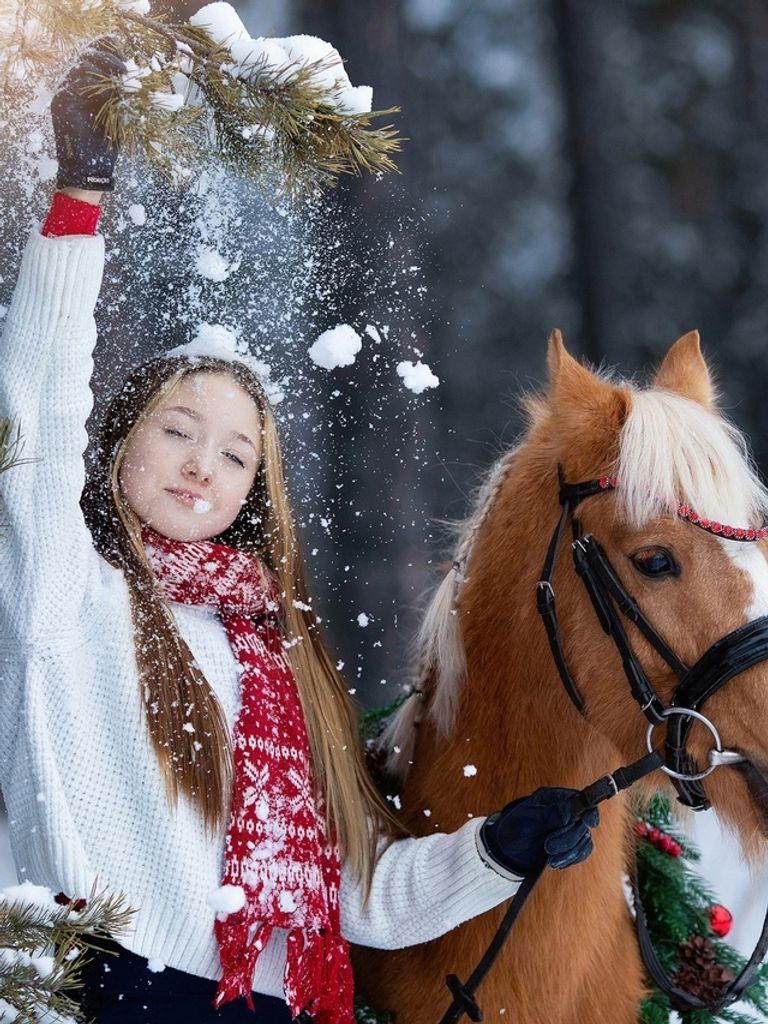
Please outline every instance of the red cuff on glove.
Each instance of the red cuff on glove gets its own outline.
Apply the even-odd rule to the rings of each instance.
[[[46,237],[59,237],[69,235],[95,235],[101,212],[101,206],[92,204],[76,199],[61,192],[55,192],[50,210],[42,230],[42,235]]]

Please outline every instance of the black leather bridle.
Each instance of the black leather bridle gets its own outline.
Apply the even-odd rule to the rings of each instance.
[[[768,616],[759,617],[735,629],[712,644],[693,666],[686,666],[647,617],[621,581],[601,545],[592,534],[585,535],[576,509],[583,499],[607,492],[617,487],[615,476],[572,485],[563,480],[561,471],[560,494],[562,514],[552,536],[537,589],[537,608],[543,620],[556,666],[568,696],[582,715],[586,716],[586,704],[570,672],[562,646],[552,578],[566,523],[571,522],[574,569],[586,588],[600,625],[616,646],[631,693],[649,724],[647,733],[648,749],[652,749],[651,736],[654,727],[667,724],[663,770],[671,777],[681,803],[698,811],[710,806],[700,780],[720,765],[749,766],[748,771],[757,771],[739,751],[723,751],[716,729],[700,712],[705,702],[735,676],[768,659]],[[663,702],[646,673],[628,638],[623,618],[634,624],[679,680],[668,707]],[[716,742],[707,767],[700,772],[685,746],[692,726],[698,717],[710,730]],[[736,529],[701,519],[686,506],[679,506],[689,520],[704,530],[737,542],[753,542],[764,538],[766,530]]]
[[[598,541],[591,534],[585,535],[576,511],[582,500],[614,489],[619,481],[613,476],[575,484],[566,483],[559,468],[561,516],[552,535],[537,589],[537,607],[545,626],[552,654],[567,695],[585,718],[587,706],[570,671],[562,645],[552,577],[567,523],[571,521],[574,568],[584,584],[603,631],[614,640],[632,696],[648,721],[646,740],[648,752],[634,763],[604,776],[574,796],[573,811],[577,817],[659,768],[672,779],[680,802],[700,812],[710,805],[700,781],[721,765],[733,766],[744,773],[749,787],[768,793],[768,783],[742,752],[723,749],[717,729],[700,711],[705,702],[733,677],[768,659],[768,615],[751,621],[720,638],[690,668],[680,660],[626,589]],[[639,949],[648,973],[676,1010],[717,1012],[737,1000],[751,982],[768,949],[768,909],[756,947],[741,972],[709,1003],[677,987],[664,970],[653,948],[635,876],[632,878]],[[466,1014],[473,1022],[484,1019],[474,995],[498,956],[522,908],[544,872],[544,861],[526,876],[481,961],[464,984],[453,974],[445,980],[454,999],[439,1024],[455,1024]],[[631,645],[622,617],[634,624],[679,680],[669,705],[665,705],[652,684]],[[768,529],[735,528],[702,518],[684,504],[676,508],[678,516],[717,536],[749,542],[768,538]],[[697,719],[709,729],[715,746],[709,751],[707,768],[701,771],[685,747],[691,727]],[[652,747],[652,732],[659,725],[667,725],[663,757]]]

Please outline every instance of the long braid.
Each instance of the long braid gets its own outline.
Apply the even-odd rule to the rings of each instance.
[[[463,524],[454,554],[452,567],[440,583],[424,615],[416,640],[410,699],[406,701],[383,732],[378,746],[387,755],[387,770],[403,778],[413,757],[417,729],[426,711],[435,722],[439,733],[447,735],[455,716],[461,685],[466,673],[466,658],[458,623],[458,595],[478,532],[486,521],[505,482],[517,451],[514,447],[496,461],[478,492],[473,513]]]

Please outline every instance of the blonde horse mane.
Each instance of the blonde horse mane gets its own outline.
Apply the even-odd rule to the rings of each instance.
[[[768,492],[757,476],[745,436],[723,416],[692,400],[661,388],[642,390],[624,383],[631,393],[631,406],[620,436],[617,464],[604,470],[618,475],[618,509],[635,528],[661,515],[671,515],[681,501],[711,519],[743,527],[760,525],[768,512]],[[416,640],[413,694],[393,717],[379,740],[380,749],[387,755],[387,770],[404,779],[413,758],[417,728],[426,713],[439,735],[447,736],[452,728],[466,671],[466,657],[456,609],[456,597],[470,559],[475,537],[489,515],[514,461],[517,446],[496,461],[479,491],[471,516],[460,526],[452,568],[441,581],[427,607]]]

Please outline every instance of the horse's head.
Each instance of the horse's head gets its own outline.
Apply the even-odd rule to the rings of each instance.
[[[707,767],[713,736],[699,721],[660,715],[672,703],[700,709],[717,728],[723,746],[747,758],[742,767],[721,767],[688,794],[690,805],[708,800],[739,829],[747,850],[768,826],[768,684],[768,621],[744,631],[745,625],[768,615],[768,564],[763,541],[735,539],[758,534],[768,507],[768,495],[751,465],[744,437],[720,414],[696,332],[684,336],[669,351],[649,389],[588,370],[569,355],[556,331],[549,344],[549,391],[529,401],[530,429],[518,447],[501,458],[489,475],[455,549],[455,568],[444,578],[424,618],[418,644],[418,696],[405,704],[383,738],[392,770],[404,775],[412,761],[437,761],[436,775],[455,778],[453,760],[468,756],[483,764],[487,802],[545,784],[585,785],[597,773],[634,761],[644,753],[649,717],[660,722],[650,738],[685,775]],[[555,594],[562,658],[573,683],[570,700],[537,613],[538,600]],[[625,650],[602,626],[597,608],[603,600],[626,638]],[[559,520],[563,529],[549,573],[544,554]],[[641,628],[620,609],[634,597],[647,628]],[[592,483],[564,508],[565,485]],[[472,779],[465,798],[478,800],[481,786]],[[633,696],[625,665],[636,658]],[[665,739],[676,742],[683,754],[664,747]],[[584,583],[592,578],[597,599]],[[441,789],[439,776],[429,798]]]
[[[591,539],[589,575],[598,578],[641,668],[663,706],[687,703],[678,690],[681,671],[695,665],[718,640],[768,614],[768,569],[764,543],[756,536],[768,506],[768,495],[753,470],[742,435],[718,412],[710,376],[695,332],[684,336],[670,349],[648,390],[612,381],[583,367],[567,353],[557,332],[549,343],[550,388],[547,398],[535,402],[534,429],[520,451],[524,461],[539,465],[552,493],[556,465],[569,485],[602,478],[606,489],[578,501],[573,512],[578,532]],[[701,680],[691,690],[705,698],[701,710],[716,727],[725,747],[742,753],[760,773],[721,768],[704,781],[706,793],[720,813],[737,825],[747,848],[751,837],[768,831],[768,793],[763,795],[759,775],[768,776],[768,666],[766,641],[759,628],[755,639],[737,634],[725,655],[708,654]],[[648,723],[626,680],[617,641],[604,633],[589,593],[575,572],[570,531],[560,549],[553,574],[564,652],[590,723],[603,735],[611,738],[624,758],[634,761],[641,752]],[[610,569],[662,640],[661,649],[620,611],[621,594],[611,588]],[[704,726],[694,723],[686,744],[701,769],[706,768],[713,737]],[[728,676],[727,662],[734,657],[745,666],[717,689],[717,675]],[[654,743],[661,745],[667,725],[654,731]]]

